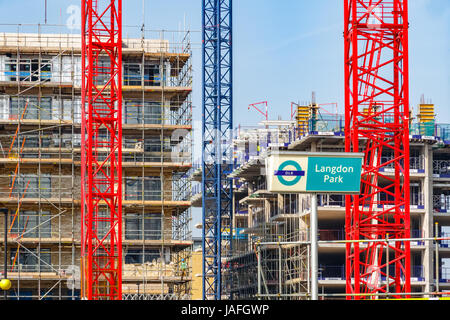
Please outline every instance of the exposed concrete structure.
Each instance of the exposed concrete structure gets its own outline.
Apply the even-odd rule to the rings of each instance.
[[[297,194],[274,194],[266,190],[265,159],[270,150],[318,152],[344,152],[343,116],[320,116],[316,123],[305,132],[297,129],[299,125],[286,122],[266,122],[257,128],[242,128],[235,137],[236,170],[229,176],[235,180],[234,213],[235,232],[233,246],[234,256],[224,264],[228,267],[225,274],[229,275],[228,288],[233,299],[310,299],[309,266],[309,230],[310,196]],[[411,129],[411,237],[418,240],[411,243],[412,268],[412,292],[421,292],[423,296],[436,291],[435,242],[422,239],[435,237],[435,223],[438,223],[439,236],[446,237],[450,236],[450,136],[449,125],[436,124],[432,136],[425,136],[419,124],[412,124]],[[341,298],[345,291],[345,244],[332,241],[345,240],[345,197],[341,195],[318,195],[319,229],[319,292],[324,299]],[[450,290],[449,240],[439,243],[438,277],[440,291]],[[193,205],[201,204],[201,194],[193,197]],[[379,206],[383,201],[385,195],[380,195]],[[198,181],[198,171],[192,178]],[[392,155],[383,153],[382,157],[392,157]],[[392,175],[387,168],[385,175]]]
[[[81,37],[65,34],[18,33],[14,34],[0,33],[0,185],[0,205],[9,209],[8,234],[8,276],[12,282],[12,288],[8,293],[9,299],[79,299],[80,235],[80,171]],[[180,43],[170,43],[165,39],[124,39],[123,44],[123,236],[123,299],[187,299],[191,297],[190,257],[193,242],[191,238],[190,185],[186,173],[191,167],[192,108],[190,98],[192,87],[190,34],[186,32],[180,39]],[[2,252],[0,259],[4,257],[3,216],[0,223]],[[189,268],[182,271],[183,258]]]

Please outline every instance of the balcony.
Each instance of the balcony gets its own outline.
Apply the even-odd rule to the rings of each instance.
[[[345,265],[319,265],[319,272],[318,279],[321,280],[345,280],[346,278],[345,269]]]
[[[324,241],[333,241],[346,240],[346,236],[345,231],[344,229],[320,229],[318,230],[319,234],[319,240]],[[411,238],[415,238],[419,239],[424,237],[422,235],[423,233],[422,231],[417,229],[413,229],[412,231],[411,229]],[[426,243],[423,241],[418,241],[411,241],[411,244],[419,245],[423,245]]]
[[[421,174],[425,173],[425,157],[422,155],[413,157],[415,156],[410,157],[410,173],[412,174],[417,173]],[[382,168],[380,168],[380,172],[385,172],[387,173],[394,172],[395,168],[395,164],[396,163],[392,162]],[[395,158],[392,156],[382,156],[381,159],[381,163],[386,163],[391,161]]]
[[[346,278],[345,269],[345,265],[319,265],[319,280],[345,280]],[[423,266],[411,266],[411,281],[421,282],[425,280],[423,272]],[[395,275],[395,266],[390,264],[389,270],[391,275]],[[381,280],[386,281],[386,276],[382,274],[380,275]],[[448,277],[450,280],[450,268],[448,268]],[[385,273],[385,268],[380,271]]]
[[[450,284],[450,267],[441,267],[440,271],[439,282],[441,283],[445,283]]]
[[[450,240],[441,240],[439,246],[442,248],[450,248]],[[445,238],[450,238],[450,233],[445,232],[441,232],[440,235],[440,237]]]
[[[450,213],[450,195],[443,193],[440,195],[433,195],[433,206],[434,212],[443,213]]]
[[[318,206],[324,208],[345,208],[345,195],[326,195],[322,194],[318,196]],[[411,192],[410,197],[410,208],[413,209],[423,210],[424,208],[423,194],[419,192]],[[386,195],[382,194],[379,201],[375,203],[378,209],[386,209],[390,207],[394,206],[394,200],[390,198],[386,200]]]
[[[321,207],[345,207],[345,196],[343,195],[326,195],[322,194],[318,196],[318,206]]]
[[[433,160],[433,176],[436,178],[450,178],[450,160]]]
[[[78,97],[72,98],[50,97],[39,97],[36,95],[31,94],[26,96],[17,97],[6,95],[2,97],[3,108],[0,113],[0,120],[4,123],[10,125],[17,125],[20,119],[21,125],[26,126],[39,125],[69,125],[81,123],[81,99]],[[122,116],[123,130],[134,130],[146,127],[150,129],[157,129],[164,125],[164,129],[171,129],[171,126],[185,126],[190,125],[192,121],[191,102],[184,99],[167,101],[163,103],[149,99],[144,100],[141,98],[133,97],[123,99]]]

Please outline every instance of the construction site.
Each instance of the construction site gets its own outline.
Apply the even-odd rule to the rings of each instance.
[[[9,298],[24,299],[68,299],[80,297],[81,211],[81,85],[82,79],[81,36],[40,32],[35,25],[36,33],[23,33],[18,25],[18,33],[2,33],[1,54],[1,201],[10,218],[2,223],[1,230],[6,230],[9,249],[7,273],[14,289],[9,292]],[[122,128],[123,212],[123,260],[122,293],[125,299],[186,299],[190,293],[190,276],[181,272],[180,267],[182,259],[189,260],[191,243],[190,234],[190,184],[186,174],[192,163],[190,156],[192,120],[190,94],[192,87],[189,31],[177,44],[165,39],[146,39],[144,33],[142,39],[123,39],[123,124]],[[104,219],[98,220],[95,227],[99,235],[105,236],[108,229],[107,211],[100,209],[97,214]],[[107,83],[107,72],[102,72],[97,81],[102,84]],[[97,157],[103,162],[107,158],[106,151],[100,152]],[[109,68],[110,62],[105,59],[100,68]],[[173,138],[176,131],[180,133],[177,142]]]
[[[5,300],[299,300],[448,299],[450,295],[450,120],[437,116],[449,106],[436,105],[425,93],[418,102],[409,97],[408,0],[340,0],[344,19],[345,77],[342,81],[346,101],[340,113],[336,102],[322,101],[320,94],[297,98],[307,101],[284,106],[290,117],[270,120],[268,101],[252,104],[233,100],[233,57],[233,19],[232,0],[216,1],[202,0],[201,50],[194,50],[191,30],[157,31],[135,26],[137,36],[128,38],[122,22],[122,0],[82,0],[80,34],[62,33],[57,25],[0,25],[0,248],[0,287]],[[271,178],[293,188],[311,174],[297,156],[327,157],[352,154],[361,158],[357,192],[344,192],[343,187],[321,191],[275,191]],[[201,74],[201,141],[194,141],[193,122],[194,55],[202,55]],[[235,104],[248,104],[248,112],[261,118],[259,125],[235,124]],[[270,161],[280,155],[288,160],[274,171]],[[201,220],[192,218],[194,209],[201,213]],[[194,144],[201,146],[201,154],[194,154]]]

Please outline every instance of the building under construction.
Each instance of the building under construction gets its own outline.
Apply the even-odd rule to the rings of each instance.
[[[318,104],[312,103],[304,106],[296,106],[292,121],[263,121],[259,127],[246,128],[242,126],[236,133],[233,141],[236,169],[229,177],[234,180],[233,215],[233,257],[223,260],[225,297],[234,299],[310,299],[311,292],[310,229],[311,196],[302,194],[282,194],[269,192],[266,180],[265,160],[269,152],[279,150],[287,152],[344,152],[344,116],[322,112]],[[450,174],[450,124],[435,124],[435,112],[433,104],[422,99],[410,133],[411,211],[411,291],[419,297],[428,297],[450,291],[449,241],[424,241],[434,237],[448,237],[450,224]],[[345,195],[322,194],[318,196],[319,268],[319,294],[322,299],[346,299],[345,251]],[[376,203],[379,209],[389,201],[390,193],[380,193]],[[385,283],[387,270],[380,269],[378,285]],[[393,158],[393,154],[385,151],[382,155],[385,162]],[[201,193],[193,197],[193,205],[200,205]],[[394,251],[383,255],[384,260],[387,255],[394,260]],[[199,181],[199,170],[192,176]],[[385,175],[393,175],[390,170],[386,169]],[[395,273],[392,266],[390,272]]]
[[[408,0],[344,0],[344,115],[326,112],[314,97],[309,105],[291,104],[291,120],[269,121],[267,101],[265,113],[257,107],[262,103],[250,104],[267,119],[257,128],[240,127],[233,136],[233,1],[202,1],[202,159],[199,168],[192,168],[192,107],[191,103],[192,79],[190,32],[176,32],[169,41],[165,32],[152,37],[142,24],[140,37],[123,39],[122,1],[82,1],[80,34],[64,34],[47,25],[17,25],[16,31],[0,33],[0,201],[3,272],[1,286],[7,299],[155,300],[202,298],[206,300],[233,299],[319,299],[355,299],[447,297],[450,293],[450,171],[450,125],[437,123],[434,105],[423,98],[415,115],[410,110]],[[362,159],[360,185],[350,193],[335,194],[294,188],[272,193],[266,176],[290,177],[288,184],[296,185],[306,173],[293,159],[270,173],[265,160],[280,150],[283,155],[353,153]],[[191,206],[202,207],[202,249],[197,242],[194,257],[191,233]],[[293,165],[296,170],[283,170]]]
[[[12,281],[12,288],[8,292],[8,299],[80,299],[81,193],[80,167],[81,163],[81,96],[82,66],[80,35],[62,34],[36,26],[34,33],[17,26],[17,33],[1,33],[0,38],[0,204],[6,211],[7,222],[1,219],[2,245],[4,249],[4,229],[7,233],[7,277]],[[161,32],[153,39],[149,39],[150,32],[143,30],[141,39],[123,39],[122,50],[123,142],[122,146],[123,194],[123,254],[122,299],[189,299],[191,295],[191,276],[189,268],[192,245],[191,233],[190,184],[187,173],[191,166],[192,107],[190,97],[192,89],[190,32],[181,32],[174,35]],[[98,234],[107,227],[107,216],[96,226]],[[1,259],[5,259],[5,252],[2,248]]]

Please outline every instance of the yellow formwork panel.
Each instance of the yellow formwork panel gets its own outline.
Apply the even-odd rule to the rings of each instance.
[[[419,114],[417,115],[420,123],[430,122],[435,120],[435,108],[434,104],[420,104],[419,107]]]
[[[298,106],[297,110],[297,114],[296,118],[298,127],[299,128],[303,131],[306,131],[306,129],[308,126],[309,121],[311,117],[311,110],[310,106]]]

